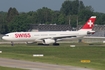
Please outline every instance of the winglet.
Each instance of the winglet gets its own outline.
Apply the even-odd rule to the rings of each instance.
[[[92,30],[92,29],[94,25],[95,19],[96,21],[96,16],[91,16],[87,22],[85,24],[80,30]]]

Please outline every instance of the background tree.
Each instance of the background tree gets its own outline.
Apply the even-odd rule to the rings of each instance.
[[[14,18],[12,22],[10,22],[8,26],[9,28],[9,32],[24,31],[30,30],[29,29],[30,24],[29,26],[30,22],[29,19],[28,19],[26,14],[22,14]]]
[[[62,2],[62,6],[60,10],[62,14],[63,12],[66,16],[65,23],[68,24],[69,24],[73,27],[76,27],[77,26],[77,22],[79,15],[80,17],[79,12],[84,9],[85,9],[85,7],[82,1],[76,0],[70,1],[72,0],[66,0],[66,2],[65,0],[63,4]],[[83,17],[82,19],[84,19]],[[69,22],[70,20],[70,23]]]
[[[83,1],[79,1],[78,12],[81,10],[85,9],[85,7]]]
[[[53,11],[52,14],[52,20],[51,24],[58,24],[59,15],[61,14],[60,11]],[[63,20],[64,20],[64,19],[63,18]]]
[[[8,23],[12,21],[13,18],[15,18],[15,16],[19,15],[18,10],[17,12],[16,8],[12,8],[10,7],[7,14],[7,21]]]
[[[79,10],[79,0],[76,0],[72,1],[72,10],[71,10],[73,15],[77,15]]]
[[[61,13],[65,14],[66,16],[72,14],[72,1],[67,0],[63,2],[65,3],[62,4],[61,10],[60,8]]]
[[[60,14],[58,17],[58,22],[56,23],[61,24],[65,24],[65,15],[64,14]]]
[[[8,28],[6,22],[7,24],[6,19],[6,14],[8,13],[1,11],[0,14],[0,33],[4,34],[8,32]]]
[[[48,25],[51,21],[52,17],[52,10],[47,8],[48,7],[43,7],[42,9],[38,9],[37,12],[37,18],[38,22],[42,24],[45,23],[45,24],[48,23]]]

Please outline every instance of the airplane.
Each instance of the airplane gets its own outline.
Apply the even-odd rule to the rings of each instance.
[[[56,43],[59,41],[64,39],[65,40],[67,38],[71,39],[74,40],[72,39],[82,38],[87,35],[90,34],[92,34],[96,32],[92,30],[92,29],[94,25],[95,19],[96,21],[96,16],[91,16],[88,21],[84,24],[82,28],[76,31],[46,31],[40,32],[42,31],[32,32],[13,32],[5,34],[2,38],[4,40],[12,42],[10,43],[17,42],[22,42],[20,41],[25,42],[31,42],[29,41],[34,42],[36,42],[40,44],[40,43],[44,45],[51,44],[55,45],[59,45],[59,43]]]

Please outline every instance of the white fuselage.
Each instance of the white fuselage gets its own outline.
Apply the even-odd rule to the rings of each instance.
[[[82,37],[86,35],[87,35],[87,31],[48,31],[44,32],[15,32],[9,33],[2,37],[2,39],[9,41],[25,41],[23,42],[34,41],[32,42],[39,41],[45,39],[52,39],[56,37],[58,40],[66,39],[66,38],[73,39]],[[63,36],[64,38],[62,38]],[[69,37],[70,36],[72,37]],[[60,39],[60,37],[61,37],[61,38]]]

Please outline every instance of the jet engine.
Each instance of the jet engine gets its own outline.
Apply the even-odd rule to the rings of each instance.
[[[42,43],[44,44],[48,44],[55,43],[55,40],[51,39],[44,39]]]

